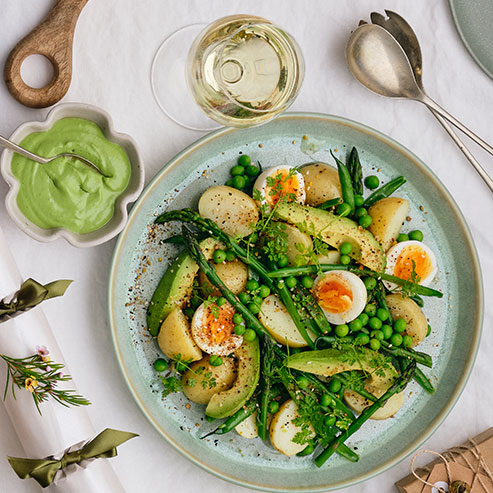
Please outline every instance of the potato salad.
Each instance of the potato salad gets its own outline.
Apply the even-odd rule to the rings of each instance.
[[[181,252],[169,265],[150,300],[147,313],[147,326],[163,354],[153,363],[163,385],[163,396],[180,391],[191,401],[202,406],[207,421],[216,423],[203,436],[237,433],[247,440],[262,440],[282,454],[289,456],[312,456],[315,466],[322,467],[334,453],[354,462],[360,459],[349,438],[370,419],[384,420],[396,415],[407,398],[403,389],[413,379],[429,394],[435,390],[425,371],[433,365],[431,357],[418,349],[431,330],[423,310],[425,296],[442,297],[442,293],[430,286],[438,271],[436,258],[420,230],[406,230],[410,202],[397,196],[399,188],[407,182],[402,175],[382,184],[376,175],[364,176],[358,153],[354,147],[345,159],[334,156],[334,165],[315,161],[299,167],[284,165],[264,167],[242,154],[230,170],[230,180],[206,190],[198,200],[198,209],[169,210],[156,219],[156,224],[181,223],[181,232],[164,241],[183,246]]]

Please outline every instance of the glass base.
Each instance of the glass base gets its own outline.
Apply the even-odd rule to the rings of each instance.
[[[208,131],[221,128],[219,124],[208,117],[196,103],[187,86],[185,75],[186,62],[188,51],[194,39],[204,28],[207,24],[194,24],[182,28],[176,31],[163,41],[155,54],[151,69],[151,83],[152,91],[157,103],[166,116],[179,125],[188,129],[199,131]]]

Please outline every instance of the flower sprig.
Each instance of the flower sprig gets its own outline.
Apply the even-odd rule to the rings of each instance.
[[[24,358],[13,358],[0,353],[0,358],[4,360],[7,366],[7,378],[3,398],[5,401],[10,383],[12,394],[15,400],[15,387],[20,388],[31,392],[34,402],[39,413],[42,414],[40,408],[40,404],[51,398],[57,402],[67,407],[71,406],[79,406],[92,404],[86,399],[82,395],[76,394],[74,390],[58,389],[57,386],[59,383],[71,380],[71,376],[63,373],[64,365],[55,363],[50,359],[48,350],[43,346],[37,346],[35,354]]]

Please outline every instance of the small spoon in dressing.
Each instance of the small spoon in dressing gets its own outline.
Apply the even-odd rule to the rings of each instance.
[[[31,152],[5,138],[0,135],[0,146],[6,148],[26,157],[38,163],[42,164],[46,164],[58,158],[63,157],[73,158],[78,160],[88,167],[95,171],[102,176],[105,177],[107,176],[93,163],[89,160],[79,155],[71,153],[61,153],[56,155],[52,157],[45,158]]]

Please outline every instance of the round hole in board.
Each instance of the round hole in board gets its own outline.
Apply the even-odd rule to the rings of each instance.
[[[34,54],[27,57],[22,63],[20,73],[21,77],[25,84],[32,88],[36,89],[45,87],[52,81],[54,74],[54,68],[50,60],[43,55],[38,54]]]

